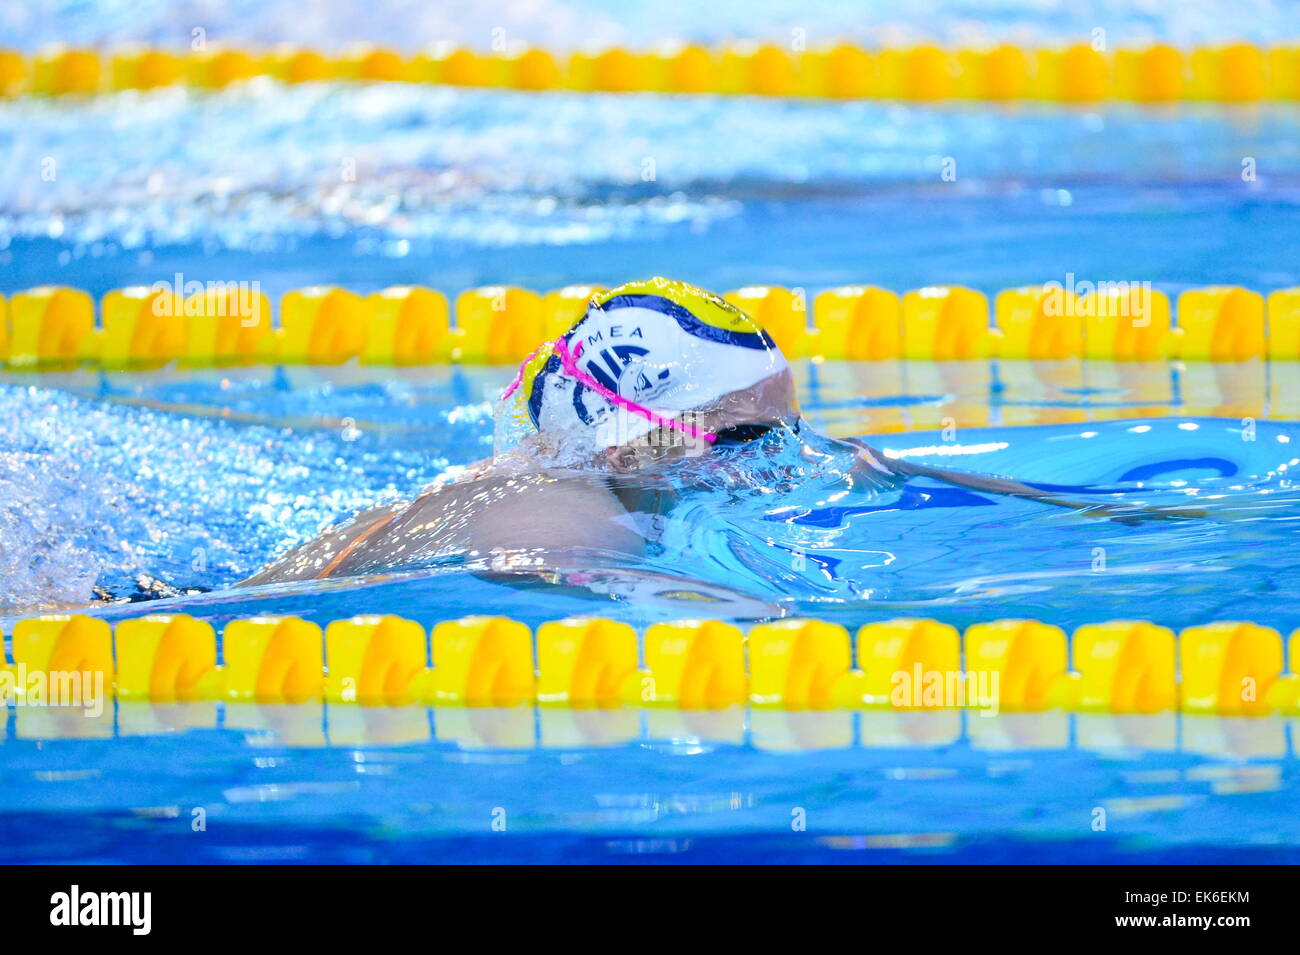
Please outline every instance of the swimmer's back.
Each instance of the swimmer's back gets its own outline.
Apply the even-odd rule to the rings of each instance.
[[[249,585],[355,575],[417,566],[438,557],[459,553],[526,552],[540,553],[576,546],[641,556],[645,542],[628,517],[628,513],[602,476],[571,471],[540,471],[527,474],[489,476],[430,489],[411,503],[363,512],[347,525],[291,552],[242,583]]]

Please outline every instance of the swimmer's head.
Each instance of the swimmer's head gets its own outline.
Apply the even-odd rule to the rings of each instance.
[[[700,408],[683,413],[674,420],[691,428],[659,427],[633,440],[604,449],[604,459],[612,469],[623,472],[637,470],[649,464],[705,455],[721,449],[751,445],[778,430],[792,430],[798,428],[799,412],[792,376],[788,368],[768,376],[751,386],[728,393]]]
[[[668,454],[698,454],[763,426],[793,423],[798,414],[788,363],[770,337],[747,314],[714,294],[684,283],[656,278],[629,283],[593,297],[583,317],[566,334],[542,347],[526,361],[504,398],[515,399],[534,430],[567,440],[622,471]]]

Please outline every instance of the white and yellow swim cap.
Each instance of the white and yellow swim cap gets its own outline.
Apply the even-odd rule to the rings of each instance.
[[[665,425],[710,440],[681,419],[684,412],[703,409],[728,394],[753,385],[789,366],[771,338],[749,315],[714,294],[682,282],[657,277],[628,283],[593,296],[583,317],[564,336],[539,348],[524,364],[505,397],[524,402],[528,420],[537,431],[568,433],[595,450],[624,444]]]

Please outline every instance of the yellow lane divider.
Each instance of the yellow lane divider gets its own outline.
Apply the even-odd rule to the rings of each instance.
[[[0,50],[0,95],[84,95],[123,90],[146,90],[182,84],[215,90],[257,77],[271,77],[287,84],[322,81],[435,83],[454,86],[538,90],[739,94],[840,99],[877,98],[928,102],[958,100],[1088,103],[1111,100],[1151,103],[1206,101],[1237,103],[1300,99],[1300,46],[1259,47],[1241,42],[1182,50],[1163,43],[1104,52],[1082,43],[1035,49],[1006,44],[955,50],[924,43],[902,48],[869,49],[845,43],[801,51],[770,43],[738,42],[718,49],[670,43],[650,52],[617,48],[564,55],[537,48],[490,54],[457,47],[407,55],[391,49],[357,46],[337,55],[288,46],[259,51],[219,48],[180,53],[137,46],[111,51],[54,46],[29,57],[12,50]]]
[[[853,637],[844,626],[820,620],[786,620],[742,629],[718,620],[686,620],[650,625],[639,640],[631,626],[610,620],[581,618],[545,623],[536,629],[503,617],[470,617],[438,623],[431,631],[398,616],[359,616],[330,623],[326,629],[296,617],[263,616],[230,621],[219,640],[211,624],[185,615],[147,616],[115,625],[85,615],[56,615],[20,620],[12,635],[12,661],[3,661],[0,682],[20,706],[36,674],[44,674],[50,685],[78,674],[97,679],[120,700],[359,704],[363,706],[441,705],[475,707],[618,707],[714,710],[745,704],[758,708],[936,710],[974,708],[1004,712],[1074,711],[1118,714],[1172,712],[1227,715],[1300,714],[1300,629],[1286,641],[1277,630],[1245,622],[1217,622],[1174,632],[1143,620],[1081,625],[1070,639],[1061,628],[1031,620],[1001,620],[958,629],[929,619],[898,619],[862,625]]]
[[[579,317],[598,285],[576,285],[544,293],[511,286],[489,286],[462,291],[451,307],[443,292],[416,286],[393,287],[365,296],[332,285],[296,289],[281,297],[277,328],[266,294],[230,283],[185,296],[145,286],[112,290],[102,297],[97,325],[95,303],[86,291],[47,285],[0,298],[0,355],[12,369],[63,369],[87,364],[112,369],[158,367],[175,362],[190,367],[267,364],[334,365],[352,361],[373,365],[510,364],[524,359],[540,342],[560,336]],[[809,302],[805,290],[755,285],[726,293],[727,299],[752,314],[789,356],[837,360],[922,359],[1092,359],[1126,361],[1178,359],[1193,361],[1300,360],[1300,288],[1279,289],[1266,296],[1240,287],[1218,286],[1183,291],[1173,307],[1167,295],[1137,283],[1102,283],[1085,291],[1050,284],[1002,290],[991,304],[983,293],[958,286],[932,286],[902,294],[871,286],[845,286],[822,291]]]

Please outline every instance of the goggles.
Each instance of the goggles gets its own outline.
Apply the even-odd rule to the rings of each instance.
[[[796,434],[799,430],[799,418],[788,426],[783,422],[740,424],[713,433],[676,418],[660,415],[648,407],[621,396],[581,370],[577,362],[582,354],[583,346],[581,342],[570,352],[563,336],[536,349],[522,365],[519,373],[502,395],[502,400],[509,399],[522,384],[523,370],[537,353],[548,346],[558,358],[566,374],[614,406],[642,417],[656,427],[674,430],[697,440],[702,440],[714,447],[731,447],[744,445],[763,438],[779,427],[788,427]]]

